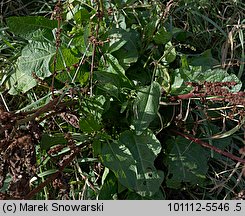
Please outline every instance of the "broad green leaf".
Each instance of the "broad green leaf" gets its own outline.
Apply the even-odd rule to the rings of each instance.
[[[175,47],[171,44],[173,43],[169,42],[165,45],[164,57],[165,55],[164,60],[168,63],[169,63],[173,62],[176,58],[176,52]]]
[[[79,125],[81,130],[84,132],[91,133],[97,131],[101,129],[101,125],[100,124],[95,118],[93,115],[86,115],[85,117],[81,117],[79,121]]]
[[[221,130],[221,126],[216,125],[209,121],[204,121],[202,125],[200,125],[200,130],[202,131],[202,135],[206,137],[201,139],[205,141],[209,144],[223,150],[229,145],[231,145],[232,140],[231,137],[227,137],[229,133],[229,131],[221,133],[219,133],[222,129]],[[212,111],[210,110],[207,111],[208,113],[201,109],[200,109],[192,111],[201,119],[205,119],[207,115],[211,118],[215,118],[221,116],[217,113],[217,109]],[[210,154],[211,157],[220,160],[224,156],[220,154],[212,150],[211,149]],[[195,101],[196,105],[200,107],[203,104],[199,101],[197,100]],[[216,103],[214,109],[215,109],[216,105],[219,107]],[[244,122],[241,122],[242,126]],[[190,130],[194,126],[191,126]]]
[[[74,19],[77,24],[81,24],[81,23],[89,21],[89,20],[91,16],[91,15],[88,11],[87,9],[83,8],[82,9],[76,12],[74,16]]]
[[[110,54],[106,54],[107,67],[103,67],[100,71],[95,71],[94,74],[94,80],[98,81],[98,86],[109,94],[117,98],[118,98],[119,94],[122,93],[122,88],[131,88],[133,87],[133,83],[129,80],[125,74],[125,71],[121,66],[116,58]]]
[[[106,176],[105,180],[104,180],[102,188],[101,188],[99,196],[99,200],[112,200],[116,198],[117,198],[118,184],[117,179],[113,172],[110,171]],[[107,167],[106,169],[108,169]],[[104,177],[104,174],[103,175]]]
[[[211,82],[221,82],[234,81],[238,83],[238,84],[231,88],[230,92],[237,92],[241,89],[242,85],[241,81],[237,78],[235,74],[230,74],[225,71],[226,70],[219,69],[215,69],[213,70],[208,70],[203,73],[199,74],[193,74],[193,78],[191,79],[197,79],[197,78],[201,81],[206,81],[204,80]]]
[[[93,155],[97,157],[97,156],[101,154],[101,145],[102,145],[100,140],[99,139],[95,139],[92,144],[93,151]]]
[[[185,85],[184,80],[186,80],[183,76],[182,78],[182,73],[179,73],[179,70],[175,70],[172,74],[171,77],[171,83],[172,81],[171,90],[171,94],[179,94],[188,92],[192,90],[192,88],[189,88]]]
[[[87,98],[82,102],[82,110],[83,110],[82,114],[83,116],[81,117],[86,117],[86,114],[90,115],[88,116],[93,116],[94,120],[95,120],[100,123],[102,115],[104,111],[104,107],[103,107],[106,100],[104,96],[102,95],[98,95],[93,97]]]
[[[188,39],[188,37],[192,36],[192,33],[186,31],[180,28],[177,28],[175,26],[172,30],[173,37],[178,41],[186,43],[186,42]]]
[[[208,168],[208,163],[207,165],[208,160],[207,153],[205,149],[197,144],[182,137],[178,136],[178,137],[169,139],[167,143],[169,150],[168,157],[166,161],[166,165],[168,165],[169,175],[166,183],[168,187],[172,188],[176,188],[180,187],[182,182],[185,183],[189,183],[192,185],[198,184],[201,185],[203,184],[206,178],[205,176],[207,172]]]
[[[161,93],[161,87],[158,82],[153,82],[151,85],[146,87],[139,90],[133,106],[134,106],[134,118],[132,124],[136,130],[136,134],[139,135],[145,130],[154,119],[155,118],[159,108],[159,105]]]
[[[5,179],[1,188],[0,187],[0,192],[3,193],[9,192],[8,191],[9,187],[12,181],[12,176],[11,175],[7,175]]]
[[[172,38],[172,34],[169,32],[168,32],[163,28],[161,28],[155,35],[153,39],[156,44],[163,44],[163,45],[169,42]]]
[[[120,88],[121,86],[122,88],[122,80],[120,76],[121,75],[117,75],[106,71],[96,71],[94,72],[95,78],[95,80],[98,81],[98,82],[103,84],[103,85],[107,83],[110,83]]]
[[[171,82],[170,75],[169,75],[167,67],[164,66],[160,64],[157,64],[156,67],[156,74],[155,72],[157,79],[158,83],[162,86],[163,90],[168,93],[170,89],[171,85]]]
[[[145,36],[144,40],[149,41],[147,42],[151,41],[153,36],[156,29],[157,23],[158,23],[158,19],[155,18],[153,19],[149,22],[146,22],[145,26],[144,27],[144,38]]]
[[[108,24],[112,27],[110,28],[115,28],[122,29],[126,30],[127,28],[126,18],[127,14],[126,14],[122,11],[118,11],[118,10],[115,6],[115,5],[114,1],[112,5],[111,3],[111,10],[112,8],[115,12],[117,9],[117,13],[113,13],[113,16],[112,16],[105,14],[107,17],[107,26]]]
[[[78,63],[79,59],[80,58],[78,58],[73,54],[75,53],[72,53],[71,49],[65,48],[61,48],[58,53],[56,63],[56,70],[60,71],[64,69],[64,70],[68,67],[72,66],[73,64]],[[54,69],[52,63],[51,67],[52,71]]]
[[[241,89],[242,85],[241,81],[239,80],[235,74],[230,74],[224,70],[220,69],[215,69],[213,70],[209,70],[204,72],[202,78],[200,78],[200,81],[206,81],[204,80],[211,82],[222,82],[233,81],[237,82],[237,85],[233,86],[230,91],[233,92],[237,92]],[[195,79],[194,76],[193,78]]]
[[[189,61],[189,64],[195,66],[203,66],[204,68],[206,67],[208,69],[212,68],[214,65],[218,65],[220,63],[215,59],[213,57],[211,51],[211,49],[209,49],[205,51],[199,55],[191,58]]]
[[[89,76],[90,72],[89,71],[85,65],[81,65],[78,72],[77,73],[76,68],[71,67],[69,72],[69,70],[67,70],[63,71],[56,76],[56,82],[55,84],[59,83],[57,82],[63,83],[67,83],[71,82],[74,77],[74,79],[75,82],[79,82],[82,85],[87,84],[88,79],[89,81]],[[61,88],[63,87],[59,87],[57,88]]]
[[[33,41],[40,42],[45,42],[43,41],[50,42],[54,42],[54,36],[52,32],[47,29],[39,29],[37,30],[32,32],[28,35],[27,39],[29,39],[29,43]]]
[[[16,64],[17,68],[15,73],[12,76],[13,82],[12,80],[13,85],[11,86],[10,93],[13,94],[17,94],[15,93],[20,92],[24,93],[37,85],[36,81],[31,73],[35,73],[40,79],[43,79],[51,75],[51,73],[49,69],[49,64],[50,60],[53,56],[55,53],[55,48],[52,44],[44,42],[34,42],[34,41],[29,44],[23,48],[21,55],[17,60]]]
[[[128,40],[128,34],[125,30],[117,28],[113,28],[115,29],[111,29],[108,33],[108,37],[110,40],[108,46],[107,52],[112,53],[118,50],[126,44]]]
[[[7,26],[9,27],[10,31],[17,35],[19,35],[24,38],[28,39],[32,39],[31,37],[33,33],[37,30],[41,29],[50,31],[51,33],[54,28],[57,28],[57,20],[51,20],[46,18],[42,16],[23,16],[21,17],[11,17],[7,18]]]
[[[113,53],[113,54],[118,60],[120,64],[121,65],[125,68],[127,68],[133,63],[137,62],[139,55],[139,50],[141,46],[140,40],[141,40],[139,35],[137,31],[133,30],[131,30],[127,32],[127,36],[125,36],[125,40],[127,40],[127,43],[118,50],[114,52]]]
[[[51,147],[60,144],[58,145],[63,145],[67,143],[67,141],[64,137],[64,134],[60,133],[59,133],[52,135],[46,133],[45,132],[42,136],[40,143],[40,147],[45,150],[47,150]]]
[[[221,129],[216,125],[209,122],[205,123],[204,123],[201,130],[204,130],[207,138],[205,138],[201,139],[216,147],[222,150],[225,150],[226,147],[230,145],[232,145],[232,137],[224,137],[226,136],[221,137],[222,135],[222,133],[218,134]],[[224,156],[216,152],[212,151],[210,151],[210,156],[216,159],[217,160],[222,160],[223,157]],[[220,135],[220,138],[215,139],[215,136],[214,138],[212,137],[217,135]],[[206,133],[207,130],[211,131],[209,132],[211,133]],[[208,125],[205,125],[206,124]]]
[[[63,72],[57,74],[56,78],[62,82],[71,82],[73,77],[75,73],[75,70],[73,66],[74,64],[78,64],[79,60],[72,52],[71,49],[65,48],[60,48],[58,54],[56,57],[56,66],[55,70],[58,71],[62,71],[63,69]],[[50,68],[53,73],[54,70],[54,66],[52,63]],[[77,76],[78,81],[81,77]],[[51,63],[53,60],[52,58]],[[81,74],[80,72],[79,75]]]
[[[163,172],[157,170],[154,166],[154,161],[161,150],[161,145],[154,135],[151,131],[147,130],[139,136],[134,134],[132,131],[126,131],[121,134],[118,141],[116,141],[113,143],[104,143],[102,147],[102,154],[103,164],[107,167],[112,170],[120,183],[129,189],[134,191],[143,196],[152,196],[158,191],[161,184],[163,180]]]
[[[241,89],[242,85],[241,81],[239,80],[235,74],[230,74],[226,71],[222,69],[216,69],[203,71],[201,66],[195,66],[197,67],[189,66],[190,69],[177,69],[173,72],[172,76],[174,80],[173,81],[171,88],[171,93],[174,94],[183,94],[188,92],[192,89],[191,88],[187,88],[185,82],[198,82],[203,83],[204,81],[213,82],[222,82],[233,81],[237,82],[237,85],[233,86],[230,90],[232,92],[237,92]]]
[[[78,141],[79,142],[83,142],[87,140],[88,140],[88,136],[84,134],[80,133],[71,133],[72,136],[74,140]]]
[[[62,133],[56,133],[52,135],[53,134],[44,133],[42,136],[40,143],[40,147],[45,150],[47,150],[51,147],[57,145],[63,145],[67,144],[67,140],[64,138],[64,134]],[[86,135],[79,133],[73,133],[71,134],[73,138],[73,139],[79,142],[78,144],[83,142],[89,139],[88,138]]]
[[[69,9],[67,13],[66,14],[66,21],[69,21],[74,19],[74,22],[75,20],[77,24],[81,24],[81,18],[83,17],[85,20],[88,19],[88,11],[84,8],[81,9],[81,6],[77,4],[73,4],[71,1],[71,6],[70,4]]]
[[[115,3],[119,8],[125,5],[130,5],[134,3],[135,2],[137,1],[135,0],[116,0],[114,1]]]
[[[120,76],[125,76],[125,71],[121,65],[120,65],[118,61],[114,56],[110,54],[106,54],[106,59],[108,63],[108,67],[107,70],[108,72],[116,74]]]
[[[189,70],[189,66],[187,58],[187,56],[183,54],[182,56],[181,54],[181,68],[184,69]]]
[[[84,27],[78,26],[73,27],[72,31],[69,33],[74,35],[72,42],[72,45],[75,46],[78,51],[78,52],[86,54],[86,56],[91,56],[92,54],[92,46],[90,46],[90,42],[89,39],[91,34],[91,24],[90,26],[89,24]]]
[[[118,98],[120,92],[119,90],[122,84],[120,83],[123,81],[121,81],[119,76],[115,74],[110,73],[103,71],[95,71],[94,74],[94,81],[95,79],[98,83],[96,84],[100,87],[99,88],[106,92],[112,96],[116,98]]]

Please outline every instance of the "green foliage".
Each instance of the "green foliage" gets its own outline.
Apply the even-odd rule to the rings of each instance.
[[[189,69],[182,69],[182,68],[174,70],[173,77],[174,81],[171,86],[171,93],[176,94],[184,93],[190,91],[190,90],[185,83],[186,82],[202,82],[206,81],[211,82],[219,82],[234,81],[238,83],[233,87],[232,87],[231,91],[236,92],[237,92],[241,89],[242,85],[241,81],[235,76],[237,75],[227,73],[225,70],[221,69],[216,69],[203,71],[201,66],[190,66]]]
[[[243,66],[232,67],[234,59],[244,59],[243,31],[240,25],[231,21],[240,19],[239,12],[234,8],[243,8],[241,4],[206,1],[181,0],[167,8],[164,1],[143,1],[127,0],[97,1],[62,1],[62,5],[57,4],[52,13],[38,16],[34,14],[44,13],[41,8],[39,12],[22,16],[4,17],[6,26],[1,26],[0,55],[0,110],[11,110],[9,119],[0,118],[0,142],[17,143],[23,135],[31,135],[35,148],[36,173],[30,176],[31,190],[46,185],[30,198],[41,199],[136,199],[140,200],[171,199],[182,197],[189,199],[217,199],[232,198],[245,187],[242,179],[238,187],[237,178],[241,176],[234,162],[214,150],[214,148],[237,155],[243,144],[242,127],[244,123]],[[6,175],[0,177],[1,192],[10,195],[14,194],[9,186],[15,177],[5,169]],[[220,90],[219,95],[209,95],[209,90],[206,83],[213,83],[213,88]],[[52,185],[48,183],[48,177],[55,177]],[[1,155],[8,150],[0,145]],[[207,142],[206,148],[200,145],[200,141]],[[221,10],[224,17],[218,19]],[[184,134],[191,136],[194,140],[190,140]],[[226,29],[235,25],[237,29]],[[226,5],[231,11],[225,11]],[[227,93],[224,97],[222,90]],[[240,40],[240,45],[235,44]],[[172,195],[177,191],[177,196]]]
[[[173,188],[181,188],[181,183],[185,182],[193,185],[197,184],[203,186],[206,179],[206,175],[208,168],[208,159],[206,150],[192,142],[189,141],[184,138],[180,137],[176,137],[176,138],[168,140],[167,144],[169,149],[168,156],[166,163],[169,167],[169,176],[166,183],[168,187]]]
[[[55,20],[51,20],[47,18],[39,16],[34,17],[32,16],[26,16],[24,17],[11,17],[7,18],[7,26],[9,27],[10,31],[17,35],[18,35],[28,40],[32,40],[32,39],[35,34],[35,32],[40,32],[48,34],[44,36],[46,36],[46,37],[51,35],[53,29],[57,27],[57,21]]]
[[[112,170],[120,183],[126,187],[136,192],[142,196],[152,196],[158,191],[162,181],[163,181],[163,172],[157,171],[154,165],[154,161],[161,150],[161,146],[159,142],[151,131],[146,131],[140,135],[136,135],[131,131],[125,131],[119,137],[118,141],[111,143],[105,143],[102,147],[102,154],[103,162],[108,168]]]
[[[156,117],[159,108],[159,104],[161,92],[161,88],[159,84],[156,82],[152,82],[151,86],[145,87],[141,89],[139,89],[137,96],[133,105],[134,113],[133,125],[135,129],[137,135],[141,135],[143,131],[148,128],[150,124]]]
[[[31,42],[31,43],[25,46],[22,51],[21,56],[17,59],[16,64],[16,71],[11,77],[11,86],[9,93],[12,94],[16,94],[20,92],[24,93],[36,86],[36,82],[33,76],[34,72],[39,78],[43,79],[50,76],[51,74],[50,70],[49,69],[49,62],[55,53],[55,47],[49,43],[43,42]]]

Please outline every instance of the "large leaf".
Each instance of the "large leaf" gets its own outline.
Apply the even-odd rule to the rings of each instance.
[[[150,42],[153,38],[156,44],[159,41],[155,41],[154,33],[157,27],[157,24],[159,20],[155,17],[156,18],[153,18],[149,21],[147,23],[147,20],[144,26],[144,40],[149,42],[149,40]],[[157,35],[160,33],[156,33]],[[161,44],[165,44],[163,43],[161,42]]]
[[[97,131],[101,129],[101,126],[99,122],[95,119],[93,115],[86,115],[85,117],[81,117],[79,121],[79,125],[81,130],[84,132],[91,133],[95,131]]]
[[[53,56],[55,53],[55,49],[54,45],[49,43],[43,42],[34,42],[34,41],[23,48],[21,55],[17,61],[17,67],[16,71],[12,76],[13,82],[12,80],[13,85],[11,87],[10,92],[11,94],[15,94],[18,92],[22,92],[24,93],[37,85],[36,81],[33,76],[34,72],[38,77],[42,79],[51,75],[51,73],[49,69],[49,64],[50,60]]]
[[[116,97],[117,99],[120,92],[119,89],[121,88],[122,84],[120,77],[118,75],[103,71],[95,71],[94,74],[94,81],[95,79],[98,83],[99,88],[106,92],[112,96]]]
[[[52,146],[59,145],[64,145],[65,148],[59,153],[64,153],[69,151],[69,149],[70,148],[66,147],[67,141],[67,139],[65,139],[65,135],[63,133],[59,133],[51,134],[45,133],[41,135],[43,136],[42,137],[40,143],[40,147],[44,150],[49,150]],[[78,146],[87,141],[90,139],[88,135],[80,133],[71,133],[72,137],[76,142],[75,142]]]
[[[131,64],[136,62],[138,60],[139,54],[138,50],[139,50],[141,45],[140,40],[141,40],[137,31],[133,30],[132,30],[125,32],[123,36],[123,40],[127,40],[127,43],[121,47],[121,48],[114,52],[113,51],[113,55],[117,58],[120,63],[124,68],[128,68]]]
[[[84,22],[88,22],[91,16],[91,12],[90,14],[89,11],[87,9],[83,8],[82,9],[76,12],[75,15],[74,14],[74,13],[75,12],[71,11],[71,16],[73,16],[74,15],[74,20],[77,22],[75,23],[79,23],[79,24]],[[69,10],[68,14],[70,12]]]
[[[100,191],[99,198],[99,200],[112,200],[116,198],[117,198],[117,196],[118,184],[117,179],[113,172],[110,171],[106,176],[106,177],[103,182],[103,185]],[[104,173],[102,177],[103,179],[105,172]],[[108,170],[108,168],[106,168],[105,171]]]
[[[110,54],[105,54],[104,57],[106,57],[107,64],[106,67],[102,67],[100,71],[95,71],[94,74],[94,80],[96,80],[97,81],[100,88],[107,92],[111,95],[117,98],[120,93],[122,92],[122,88],[132,88],[133,84],[128,78],[125,74],[125,71],[121,66],[116,58]]]
[[[241,89],[242,85],[241,81],[239,80],[235,74],[230,74],[226,71],[221,69],[216,69],[212,70],[208,70],[204,72],[202,76],[198,74],[200,81],[205,81],[205,80],[209,82],[222,82],[233,81],[238,82],[236,83],[238,84],[231,88],[231,92],[237,92]],[[195,77],[192,78],[195,79]]]
[[[167,144],[170,149],[166,163],[169,167],[169,177],[166,182],[168,187],[175,188],[180,187],[182,182],[189,183],[193,185],[198,184],[200,185],[204,183],[205,178],[208,168],[207,161],[208,163],[208,156],[206,150],[202,147],[197,144],[182,137],[178,136],[177,138],[173,138],[168,140]]]
[[[79,58],[78,58],[72,53],[71,49],[63,48],[61,48],[58,53],[56,57],[56,66],[55,70],[60,71],[64,70],[63,71],[63,72],[58,74],[56,77],[59,80],[63,82],[72,81],[73,77],[74,77],[76,70],[72,67],[73,65],[78,63],[79,62]],[[54,71],[54,66],[52,63],[51,68],[51,70]],[[80,71],[79,75],[82,74]],[[69,67],[70,69],[70,70],[68,69]],[[78,76],[77,77],[78,79]]]
[[[67,143],[67,141],[64,137],[64,134],[59,133],[52,135],[46,133],[45,132],[42,136],[40,143],[40,147],[45,150],[47,150],[51,147],[55,145],[63,145]]]
[[[71,49],[65,48],[61,48],[58,53],[56,63],[56,67],[55,69],[59,71],[61,70],[65,70],[66,68],[71,66],[76,63],[78,63],[79,59],[80,58],[78,58],[73,54],[75,53],[72,53]],[[53,64],[52,66],[52,71],[53,69]]]
[[[128,35],[126,31],[122,29],[114,28],[115,29],[111,29],[108,33],[108,38],[110,38],[110,41],[108,45],[107,52],[112,53],[118,50],[127,43],[128,38],[127,34]]]
[[[197,66],[201,66],[211,68],[215,65],[217,65],[220,63],[215,59],[213,57],[211,51],[211,49],[209,49],[205,51],[204,52],[197,56],[192,57],[191,59],[190,57],[190,65]]]
[[[49,31],[50,33],[55,28],[57,28],[57,20],[51,20],[46,18],[42,16],[24,16],[22,17],[11,17],[7,18],[7,25],[10,29],[10,31],[17,35],[19,35],[27,39],[31,39],[32,35],[35,31],[40,29]]]
[[[99,96],[95,96],[88,98],[82,102],[82,108],[83,112],[81,113],[82,117],[84,117],[93,118],[99,125],[99,123],[102,119],[102,115],[104,111],[104,105],[106,101],[105,97],[102,95],[97,95]]]
[[[160,64],[157,64],[156,67],[156,72],[155,74],[157,78],[158,83],[162,86],[163,90],[168,93],[170,89],[171,85],[171,81],[170,76],[168,72],[168,68],[167,67]]]
[[[113,171],[116,176],[121,184],[130,189],[136,192],[142,196],[152,196],[158,191],[161,184],[163,180],[163,172],[158,171],[154,166],[154,161],[161,150],[161,145],[154,135],[151,131],[148,130],[139,136],[135,135],[132,131],[126,131],[121,134],[118,141],[116,141],[113,143],[107,143],[102,146],[102,157],[104,165]]]
[[[159,108],[159,104],[161,93],[161,88],[158,82],[152,82],[152,84],[151,85],[144,88],[140,89],[137,95],[137,97],[134,103],[134,116],[133,123],[132,123],[136,131],[136,134],[139,135],[145,130],[154,119],[155,118]]]
[[[47,150],[51,147],[60,144],[58,145],[63,145],[67,144],[67,140],[65,139],[64,134],[60,133],[56,133],[52,135],[47,133],[43,133],[45,134],[42,134],[42,137],[40,142],[40,146],[43,150]],[[79,133],[73,133],[71,134],[73,138],[73,139],[81,143],[82,142],[83,142],[89,139],[88,138],[86,135]]]
[[[115,54],[114,52],[118,51],[119,52],[115,55],[122,57],[134,56],[135,60],[137,60],[138,54],[137,48],[138,46],[138,41],[137,42],[138,34],[136,31],[132,30],[127,31],[121,28],[112,28],[107,32],[106,37],[110,39],[109,42],[110,43],[105,44],[104,48],[108,53],[112,53]],[[128,50],[129,48],[131,53],[126,53],[125,50]]]
[[[190,88],[187,87],[185,83],[186,82],[190,81],[191,82],[199,82],[203,83],[204,81],[213,82],[221,82],[234,81],[238,84],[231,88],[230,92],[237,92],[241,89],[242,85],[241,81],[239,80],[235,74],[230,74],[226,71],[222,69],[216,69],[203,71],[201,66],[198,66],[194,67],[189,65],[189,69],[184,68],[180,69],[176,69],[172,75],[173,79],[173,83],[171,87],[171,93],[174,94],[181,94],[186,93],[190,91]]]
[[[172,44],[173,43],[169,42],[165,45],[164,58],[163,60],[167,62],[168,63],[172,63],[176,58],[176,54],[177,56],[175,48]]]
[[[122,66],[121,66],[116,58],[110,54],[106,54],[106,56],[105,54],[106,60],[108,64],[107,70],[108,72],[116,74],[120,76],[125,76],[125,71]]]
[[[157,33],[155,35],[153,39],[156,44],[165,44],[169,42],[172,38],[172,34],[171,33],[166,31],[165,28],[160,28],[162,29],[159,29]]]

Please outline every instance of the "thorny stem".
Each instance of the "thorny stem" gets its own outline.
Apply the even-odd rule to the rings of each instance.
[[[237,161],[241,163],[245,164],[245,159],[240,158],[228,152],[226,152],[218,148],[207,143],[203,141],[198,138],[195,138],[187,134],[185,134],[179,131],[172,129],[171,129],[174,133],[179,135],[202,146],[206,148],[208,148],[214,151],[231,159],[235,161]]]

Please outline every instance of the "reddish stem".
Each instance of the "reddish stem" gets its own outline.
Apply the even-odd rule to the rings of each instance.
[[[245,159],[240,158],[228,152],[226,152],[220,149],[205,142],[204,142],[201,140],[197,138],[195,138],[187,134],[184,134],[178,131],[172,129],[173,132],[181,136],[198,144],[206,148],[208,148],[214,151],[231,159],[235,161],[237,161],[241,163],[244,163],[245,165]]]

